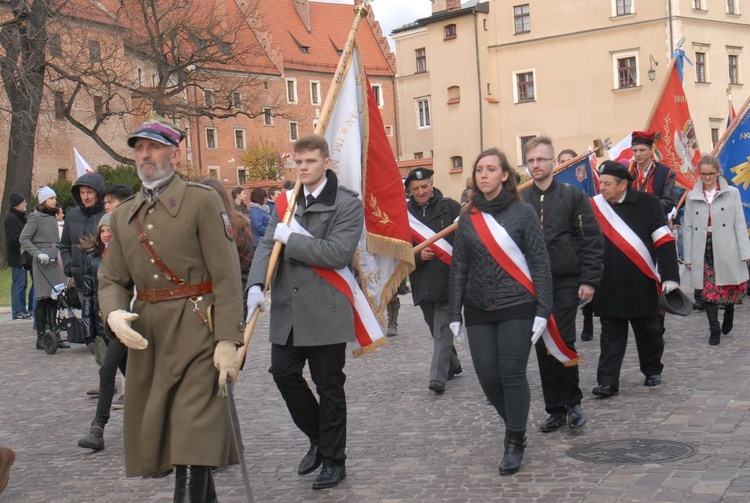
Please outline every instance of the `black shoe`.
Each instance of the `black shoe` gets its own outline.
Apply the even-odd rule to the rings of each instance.
[[[593,318],[585,317],[584,318],[583,328],[580,336],[582,341],[589,341],[593,340]]]
[[[13,317],[14,320],[26,320],[31,319],[32,315],[29,313],[20,313],[22,314],[18,314]]]
[[[336,487],[346,476],[345,466],[324,466],[321,472],[312,485],[312,489],[322,489]]]
[[[580,428],[586,424],[586,419],[583,413],[581,405],[577,404],[572,406],[567,406],[568,426],[572,429]]]
[[[510,475],[514,474],[519,470],[525,449],[526,441],[525,431],[514,431],[506,430],[505,440],[504,445],[505,449],[503,457],[498,468],[501,475]]]
[[[596,396],[603,398],[607,398],[618,394],[618,390],[613,387],[614,386],[604,384],[606,385],[600,385],[592,389],[592,393]]]
[[[322,462],[321,455],[318,450],[317,443],[311,443],[310,448],[301,461],[298,468],[298,475],[307,475],[313,472],[319,468]]]
[[[546,433],[556,431],[560,429],[565,422],[566,414],[561,412],[552,412],[547,419],[540,427],[541,432]]]
[[[455,376],[462,374],[463,371],[461,366],[460,366],[454,370],[449,370],[448,376],[448,380],[452,380]]]
[[[661,377],[659,374],[656,374],[645,377],[644,386],[651,387],[661,385],[662,381]]]
[[[725,335],[729,334],[733,328],[734,310],[734,306],[735,305],[731,304],[726,306],[724,314],[723,321],[721,327],[721,333]]]
[[[436,392],[437,394],[441,394],[444,393],[445,389],[445,385],[441,382],[436,380],[434,380],[430,382],[429,387],[430,390]]]

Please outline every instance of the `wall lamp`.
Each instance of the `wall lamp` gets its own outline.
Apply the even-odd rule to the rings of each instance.
[[[654,68],[652,67],[657,66],[658,66],[658,62],[654,59],[652,55],[649,56],[650,60],[650,68],[648,72],[647,71],[649,80],[653,82],[655,80],[656,76],[656,72]]]

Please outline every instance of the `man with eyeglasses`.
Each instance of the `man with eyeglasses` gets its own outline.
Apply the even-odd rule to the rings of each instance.
[[[585,194],[580,190],[570,185],[556,182],[552,174],[555,160],[554,149],[551,139],[545,136],[532,138],[524,147],[524,153],[533,185],[522,193],[523,199],[533,207],[539,217],[551,262],[551,269],[553,280],[553,313],[562,340],[569,349],[575,351],[576,329],[575,322],[579,303],[591,300],[602,276],[602,264],[603,242],[600,230]],[[535,344],[546,410],[549,416],[539,429],[544,433],[559,430],[566,423],[573,429],[581,427],[587,422],[581,407],[582,393],[580,389],[578,365],[565,366],[552,355],[542,338]]]

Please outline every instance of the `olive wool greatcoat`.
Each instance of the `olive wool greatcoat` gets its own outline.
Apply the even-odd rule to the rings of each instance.
[[[126,475],[150,477],[164,473],[174,465],[224,466],[238,461],[233,442],[226,398],[217,396],[218,372],[212,363],[216,341],[232,340],[242,344],[243,310],[239,261],[230,224],[219,196],[212,188],[186,182],[175,175],[150,203],[143,190],[126,200],[112,213],[111,224],[113,235],[99,270],[99,300],[104,320],[114,310],[121,309],[135,312],[140,316],[131,326],[149,342],[145,350],[129,350],[128,363],[127,401],[124,412],[124,435]],[[138,238],[135,222],[136,216],[157,255],[171,271],[190,285],[211,281],[213,292],[202,295],[197,307],[205,314],[209,305],[215,302],[213,334],[194,310],[194,304],[188,297],[152,303],[137,299],[130,309],[134,286],[138,291],[176,287],[154,264]]]

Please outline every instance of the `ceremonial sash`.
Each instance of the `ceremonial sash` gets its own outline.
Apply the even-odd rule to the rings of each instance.
[[[409,212],[408,215],[412,238],[412,240],[418,244],[423,242],[435,235],[435,232]],[[438,258],[450,267],[452,261],[452,254],[453,250],[452,245],[442,238],[432,243],[430,247]]]
[[[535,289],[528,265],[523,253],[504,228],[489,214],[482,212],[470,213],[471,220],[480,238],[492,257],[510,276],[526,288],[532,295],[536,297]],[[548,352],[566,366],[577,365],[580,361],[578,354],[567,347],[561,337],[553,315],[550,315],[545,331],[542,335]]]
[[[643,242],[622,219],[600,193],[591,199],[595,215],[603,234],[647,276],[657,282],[659,291],[661,291],[661,279],[654,262],[646,246]],[[675,239],[669,234],[668,238],[664,231],[669,232],[667,227],[663,226],[652,234],[652,241],[656,235],[655,244],[658,240],[661,244]]]
[[[355,356],[377,347],[376,341],[383,340],[379,342],[384,344],[383,332],[365,296],[351,271],[347,267],[336,270],[321,267],[311,266],[312,269],[348,299],[353,308],[355,335],[356,339],[354,351]],[[277,213],[281,222],[288,207],[292,193],[291,189],[283,194],[287,197],[277,197],[276,202]],[[289,225],[292,231],[308,236],[313,237],[296,219],[292,218]]]

